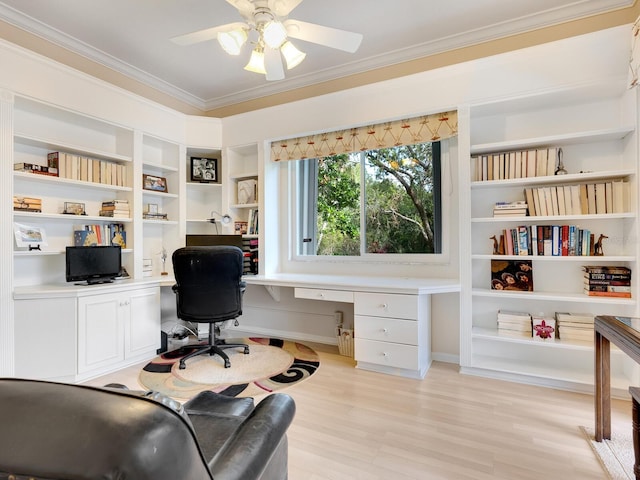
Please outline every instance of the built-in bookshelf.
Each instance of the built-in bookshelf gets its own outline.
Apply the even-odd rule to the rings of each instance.
[[[518,311],[553,319],[557,312],[624,315],[638,315],[638,287],[632,284],[632,298],[589,296],[584,293],[583,265],[610,265],[636,269],[638,256],[637,185],[638,139],[635,126],[635,92],[627,92],[624,97],[556,102],[542,95],[536,102],[499,102],[471,107],[468,111],[471,136],[468,165],[461,169],[461,189],[469,189],[465,209],[468,222],[468,247],[462,253],[461,369],[469,373],[585,391],[593,389],[593,346],[588,343],[555,338],[544,342],[501,335],[497,327],[498,311]],[[512,261],[529,260],[533,267],[533,291],[510,291],[491,289],[491,261]],[[618,393],[626,391],[628,385],[638,381],[639,371],[622,355],[615,355],[612,362],[613,384]],[[540,226],[556,232],[557,250],[545,251],[542,244],[538,249]],[[513,204],[527,202],[527,213],[514,216],[494,213],[497,204]],[[524,249],[495,251],[501,236],[524,242]],[[580,234],[592,242],[607,236],[601,243],[602,250],[597,256],[589,245],[577,255]],[[575,235],[570,250],[569,233]],[[568,235],[562,244],[562,230]]]

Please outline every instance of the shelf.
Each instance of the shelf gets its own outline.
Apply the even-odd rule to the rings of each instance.
[[[144,190],[142,191],[143,195],[145,195],[152,196],[160,198],[178,198],[178,194],[169,193],[165,192],[160,192],[149,190]]]
[[[128,192],[132,191],[131,187],[120,186],[107,184],[61,178],[56,176],[44,175],[33,173],[13,171],[14,179],[22,179],[31,182],[54,183],[58,183],[75,186],[94,189],[98,188],[99,189]]]
[[[65,255],[67,251],[63,250],[56,250],[42,251],[34,250],[30,251],[27,250],[23,251],[14,251],[14,256],[38,256],[61,255]],[[126,253],[132,253],[134,250],[126,248],[128,249],[121,249],[121,253],[125,254]]]
[[[537,216],[513,216],[491,217],[478,217],[470,219],[472,223],[522,223],[522,222],[538,224],[545,222],[557,223],[563,221],[572,220],[576,221],[599,220],[610,220],[630,218],[635,218],[637,214],[628,212],[626,213],[600,214],[576,215]]]
[[[162,226],[167,225],[177,225],[178,223],[177,221],[173,220],[163,220],[147,219],[143,219],[143,223],[145,224],[149,224],[162,225]]]
[[[473,254],[471,259],[478,260],[524,260],[547,261],[559,262],[557,261],[569,262],[607,263],[612,262],[633,262],[637,259],[633,256],[575,256],[562,256],[540,255],[503,255],[481,254]]]
[[[235,204],[230,206],[231,208],[238,209],[258,208],[258,203],[251,203],[249,204]]]
[[[180,170],[176,167],[174,167],[160,164],[151,162],[143,162],[143,170],[149,169],[158,170],[164,172],[177,172]]]
[[[61,152],[76,154],[98,159],[122,162],[132,162],[132,157],[104,151],[56,141],[54,140],[34,137],[24,134],[17,133],[13,135],[15,143],[43,148],[52,151],[63,151]]]
[[[195,188],[197,189],[202,188],[204,189],[209,188],[222,187],[224,183],[203,182],[187,182],[186,184],[188,188]]]
[[[228,178],[233,181],[237,181],[245,179],[256,178],[259,176],[257,172],[249,172],[251,173],[246,173],[233,175]]]
[[[561,175],[530,177],[526,177],[514,179],[475,181],[471,181],[471,188],[475,189],[505,187],[514,187],[534,185],[540,185],[561,183],[563,184],[612,179],[626,178],[635,175],[635,171],[631,169],[621,169],[608,171],[590,172]]]
[[[593,342],[584,342],[582,343],[556,339],[552,341],[537,341],[530,338],[524,338],[512,337],[505,335],[500,335],[497,329],[477,327],[472,327],[472,337],[491,341],[513,343],[524,345],[530,345],[534,347],[570,349],[578,350],[593,351]]]
[[[537,147],[550,146],[561,146],[568,145],[600,142],[614,140],[620,140],[636,130],[633,126],[623,126],[623,127],[607,129],[561,134],[541,137],[508,141],[472,145],[470,150],[472,155],[487,153],[493,153],[516,150],[523,150]]]
[[[32,212],[20,212],[14,211],[14,218],[48,219],[66,221],[78,220],[87,221],[95,221],[111,223],[127,223],[133,220],[130,218],[119,218],[99,216],[79,215],[55,214]]]
[[[508,299],[521,299],[547,301],[555,301],[583,303],[594,303],[622,305],[635,305],[637,301],[633,298],[605,297],[591,297],[581,293],[565,293],[543,292],[529,292],[513,291],[497,290],[474,288],[471,293],[475,297],[488,297],[499,298],[503,300]]]

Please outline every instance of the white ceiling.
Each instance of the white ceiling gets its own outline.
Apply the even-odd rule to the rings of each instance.
[[[237,10],[224,0],[2,0],[0,4],[0,19],[144,83],[202,110],[207,110],[426,56],[432,54],[633,5],[632,0],[305,0],[289,14],[290,18],[361,33],[365,36],[358,51],[352,54],[298,40],[293,42],[308,55],[301,65],[286,73],[285,81],[267,82],[263,76],[243,70],[249,56],[249,49],[237,58],[226,54],[215,40],[188,46],[175,45],[170,38],[197,30],[242,20]]]

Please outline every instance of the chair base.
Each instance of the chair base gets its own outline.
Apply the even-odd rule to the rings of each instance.
[[[222,340],[214,338],[214,342],[200,347],[195,351],[182,358],[179,362],[179,369],[186,369],[186,360],[199,355],[208,354],[212,356],[215,355],[219,355],[224,361],[224,368],[230,368],[230,362],[229,358],[223,349],[232,348],[244,348],[244,354],[250,354],[249,346],[245,344],[229,344]]]

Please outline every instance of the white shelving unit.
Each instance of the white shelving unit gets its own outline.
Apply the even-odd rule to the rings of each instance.
[[[190,146],[186,148],[185,179],[187,201],[186,218],[186,234],[233,234],[233,222],[227,225],[221,224],[222,217],[228,213],[223,197],[223,191],[225,187],[226,172],[227,166],[225,159],[223,159],[219,148],[207,148]],[[191,180],[191,157],[213,158],[218,160],[218,182],[204,183]],[[210,219],[216,219],[214,224]]]
[[[132,203],[134,189],[132,185],[134,132],[130,129],[16,95],[14,107],[14,163],[28,163],[47,166],[47,153],[62,152],[125,166],[126,186],[120,186],[17,171],[13,172],[13,195],[20,197],[34,197],[42,200],[42,213],[14,211],[13,218],[14,222],[41,228],[46,233],[47,245],[41,247],[43,251],[29,251],[14,246],[14,287],[44,283],[64,281],[64,254],[66,245],[73,245],[73,229],[88,224],[103,225],[113,223],[124,223],[127,234],[127,246],[132,245],[134,238],[132,219],[116,219],[97,215],[103,202],[116,199],[125,199]],[[63,215],[64,202],[84,203],[86,215]],[[132,249],[126,248],[122,263],[128,270],[133,267]]]
[[[593,390],[593,349],[591,345],[557,340],[549,342],[500,335],[497,329],[497,312],[502,309],[549,315],[559,312],[623,315],[637,316],[639,289],[634,279],[632,299],[592,297],[583,294],[583,265],[624,265],[637,273],[639,249],[638,244],[637,196],[638,144],[635,90],[618,97],[563,102],[542,96],[535,102],[506,101],[470,107],[468,116],[471,140],[469,150],[470,156],[547,147],[562,147],[563,163],[569,174],[502,180],[472,181],[474,164],[469,160],[468,168],[461,168],[460,189],[467,189],[469,203],[464,205],[461,214],[468,223],[468,242],[464,242],[461,254],[463,286],[461,297],[461,371],[472,374],[588,392]],[[630,198],[627,211],[619,214],[544,216],[493,218],[492,209],[495,202],[525,200],[524,187],[589,183],[620,179],[629,183]],[[575,225],[609,237],[604,244],[605,256],[494,255],[490,236],[500,235],[504,229],[522,225],[567,225]],[[492,260],[532,260],[534,292],[490,290]],[[617,395],[624,395],[629,384],[637,383],[640,376],[637,366],[617,351],[612,358],[612,384]]]

